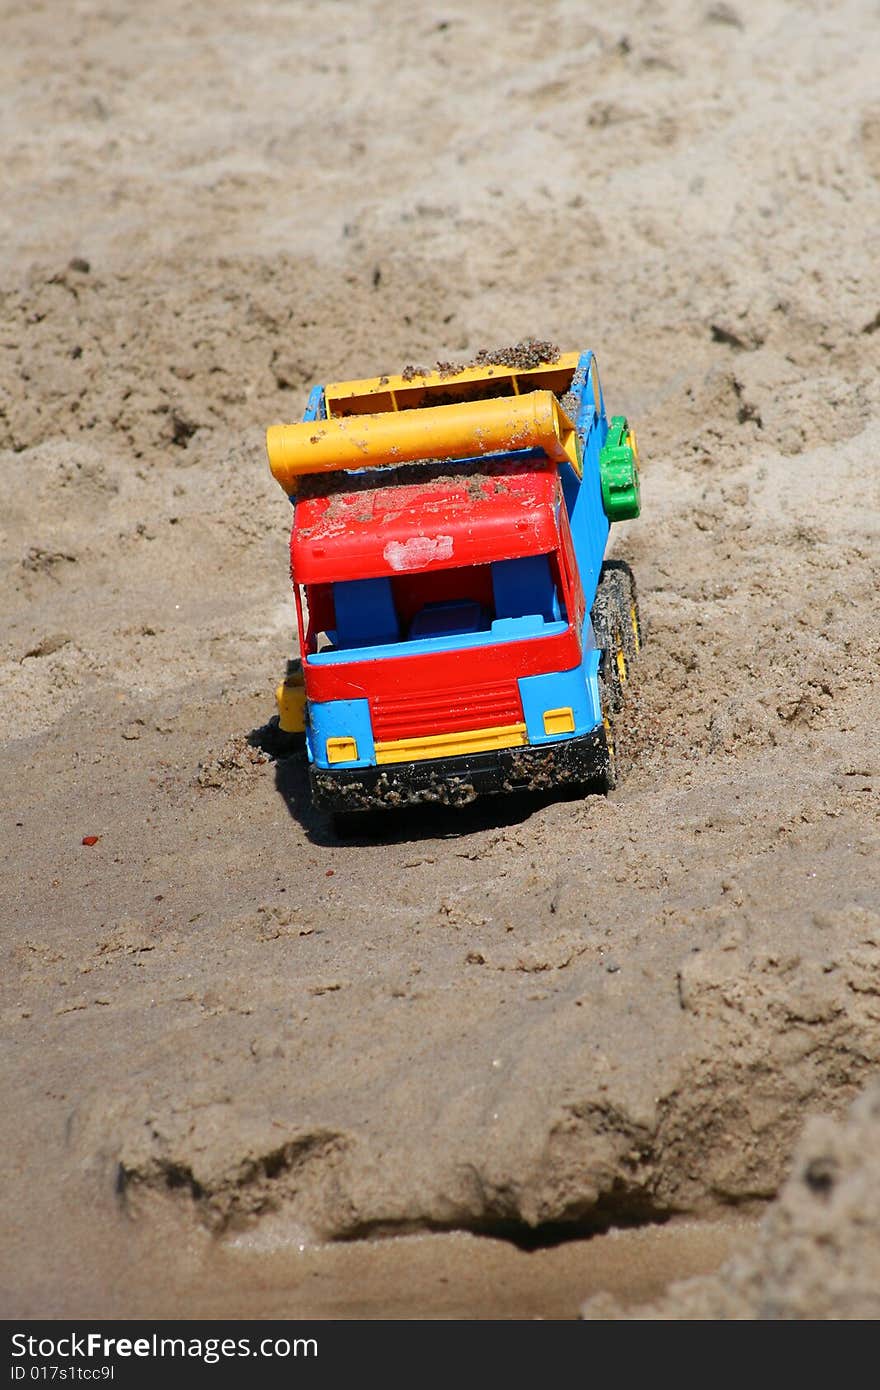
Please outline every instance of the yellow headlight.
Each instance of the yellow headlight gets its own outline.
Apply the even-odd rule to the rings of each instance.
[[[358,748],[355,738],[350,736],[340,736],[327,739],[326,748],[328,763],[333,764],[358,760]]]
[[[553,735],[567,733],[573,733],[575,729],[575,722],[572,707],[567,707],[543,711],[543,718],[544,732],[548,735]]]

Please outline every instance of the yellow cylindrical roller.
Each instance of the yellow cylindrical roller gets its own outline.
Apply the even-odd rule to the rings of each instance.
[[[308,474],[395,465],[431,459],[454,460],[494,453],[538,448],[558,463],[567,460],[580,472],[575,427],[550,390],[540,390],[528,394],[369,415],[274,426],[267,431],[267,448],[272,474],[287,494],[295,492],[297,478]]]

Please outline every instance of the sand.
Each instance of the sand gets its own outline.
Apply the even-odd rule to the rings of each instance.
[[[290,1252],[325,1250],[339,1284],[327,1310],[357,1307],[364,1247],[332,1242],[401,1235],[443,1266],[465,1240],[468,1267],[570,1234],[595,1252],[633,1222],[632,1269],[607,1278],[617,1301],[658,1309],[665,1280],[721,1265],[730,1242],[708,1237],[697,1265],[683,1248],[647,1288],[638,1243],[654,1223],[709,1222],[714,1232],[758,1218],[785,1182],[805,1119],[844,1114],[880,1061],[880,903],[876,577],[880,432],[880,128],[873,4],[574,4],[212,3],[3,5],[0,321],[0,542],[2,546],[3,890],[3,1305],[17,1315],[156,1311],[173,1288],[177,1312],[254,1310],[233,1242],[276,1238]],[[457,360],[530,335],[598,354],[609,409],[633,418],[643,456],[643,518],[617,527],[616,552],[635,567],[647,639],[621,748],[625,776],[609,798],[520,799],[389,819],[379,836],[343,844],[310,808],[302,762],[265,756],[247,740],[270,716],[295,625],[285,555],[290,510],[265,466],[264,426],[298,417],[312,383]],[[775,1315],[847,1315],[844,1293],[751,1304]],[[263,1306],[292,1315],[315,1305],[281,1273]],[[569,1311],[602,1289],[571,1256]],[[506,1302],[505,1313],[559,1310],[549,1293]],[[411,1312],[443,1312],[435,1281],[426,1276]]]
[[[674,1283],[655,1304],[622,1304],[605,1292],[587,1301],[581,1315],[590,1320],[620,1319],[711,1320],[876,1320],[880,1313],[880,1089],[875,1080],[843,1120],[813,1117],[795,1151],[792,1172],[752,1240],[743,1237],[736,1252],[713,1274]]]

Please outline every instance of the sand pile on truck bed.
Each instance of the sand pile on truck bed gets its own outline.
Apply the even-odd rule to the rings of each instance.
[[[317,25],[295,6],[155,2],[152,6],[12,8],[5,21],[0,380],[4,834],[13,851],[4,868],[0,1024],[13,1065],[4,1069],[4,1307],[29,1314],[195,1307],[236,1239],[291,1242],[440,1229],[532,1242],[684,1215],[758,1214],[784,1183],[805,1117],[843,1113],[880,1063],[876,629],[880,430],[880,114],[866,0],[848,0],[796,18],[784,3],[626,5],[592,18],[580,6],[449,2],[436,24],[386,0],[333,5],[333,25]],[[407,362],[472,361],[483,345],[529,337],[597,351],[608,407],[634,419],[643,456],[643,520],[620,527],[617,548],[636,570],[646,635],[618,790],[607,799],[524,799],[389,818],[383,838],[343,844],[310,808],[302,762],[258,753],[295,628],[287,571],[288,507],[265,466],[263,427],[299,416],[310,384],[390,372]],[[299,1275],[275,1292],[295,1314]],[[223,1309],[246,1296],[230,1274]]]

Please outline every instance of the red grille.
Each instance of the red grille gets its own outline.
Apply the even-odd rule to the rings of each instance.
[[[435,691],[392,698],[388,697],[375,698],[370,702],[374,739],[379,742],[512,724],[522,721],[522,707],[516,680],[499,684],[460,685],[449,691]]]

